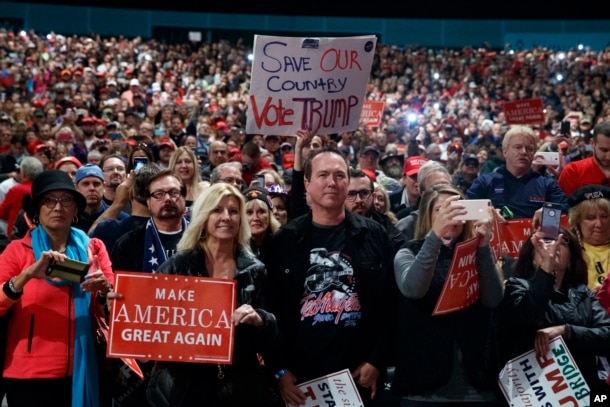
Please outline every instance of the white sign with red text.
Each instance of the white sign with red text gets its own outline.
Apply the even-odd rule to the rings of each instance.
[[[499,376],[499,384],[507,400],[511,406],[527,406],[525,405],[552,407],[565,405],[570,406],[590,406],[590,390],[561,336],[559,336],[550,341],[550,350],[546,356],[538,358],[533,350],[507,362]]]
[[[356,387],[349,369],[345,369],[310,381],[299,384],[298,387],[307,397],[305,404],[299,407],[324,407],[328,406],[355,407],[363,407],[364,404]],[[289,405],[291,407],[297,407]]]
[[[250,134],[281,135],[293,135],[298,130],[317,130],[319,134],[336,133],[342,131],[352,131],[358,128],[376,46],[376,37],[372,35],[366,36],[331,38],[304,38],[255,35],[252,68],[247,114],[246,131]]]

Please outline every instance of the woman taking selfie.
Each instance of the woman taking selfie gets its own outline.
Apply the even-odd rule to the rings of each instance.
[[[492,237],[492,226],[489,220],[471,221],[454,220],[456,216],[465,214],[464,205],[452,205],[459,199],[464,199],[461,191],[450,185],[438,185],[429,189],[422,195],[414,239],[407,243],[407,248],[400,249],[393,260],[396,280],[400,292],[399,300],[396,350],[397,354],[396,367],[392,390],[402,397],[402,407],[446,405],[444,403],[459,402],[475,406],[496,406],[499,400],[494,390],[497,386],[497,376],[487,371],[485,350],[490,331],[491,309],[497,306],[502,298],[503,290],[489,244]],[[478,237],[474,254],[476,275],[467,279],[472,284],[478,284],[479,289],[478,300],[451,312],[436,316],[432,315],[449,274],[456,244],[473,238]]]
[[[592,394],[605,394],[610,390],[598,377],[596,362],[598,356],[608,356],[610,352],[610,318],[591,290],[587,288],[587,266],[577,239],[571,232],[562,227],[558,239],[554,241],[545,241],[541,232],[537,231],[522,246],[514,271],[514,277],[508,279],[505,286],[505,294],[502,306],[502,332],[500,336],[505,341],[500,348],[505,351],[504,362],[534,348],[538,357],[544,357],[549,351],[549,341],[558,336],[562,336],[573,358],[590,388]]]

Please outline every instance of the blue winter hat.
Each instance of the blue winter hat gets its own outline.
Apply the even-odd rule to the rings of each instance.
[[[103,173],[101,169],[98,165],[92,164],[86,164],[77,169],[75,181],[77,185],[83,178],[92,176],[97,177],[103,181],[104,179]]]

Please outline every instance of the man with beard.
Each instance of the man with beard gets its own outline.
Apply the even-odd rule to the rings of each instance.
[[[593,156],[584,159],[571,162],[567,164],[560,174],[558,179],[558,183],[561,188],[568,197],[577,189],[585,185],[593,184],[604,185],[608,185],[610,177],[610,121],[604,121],[599,123],[594,128],[593,135],[590,142],[593,152]]]
[[[100,162],[100,166],[103,172],[104,176],[103,182],[104,186],[103,200],[108,206],[112,204],[115,199],[117,187],[126,179],[126,167],[124,162],[119,155],[112,154],[104,156]],[[121,210],[129,214],[131,211],[130,205],[126,204]]]
[[[186,189],[179,178],[174,175],[171,170],[163,170],[150,175],[146,182],[145,199],[151,217],[119,238],[113,246],[110,253],[112,264],[115,271],[155,272],[159,266],[176,252],[176,246],[188,225],[188,219],[184,217]],[[138,406],[147,405],[146,396],[146,389],[154,362],[150,361],[137,360],[146,380],[142,380],[127,369],[123,367],[119,369],[121,379],[114,390],[113,400],[121,400],[120,405],[125,406]],[[136,183],[140,177],[138,173],[136,177]]]
[[[80,167],[77,171],[75,180],[76,188],[86,199],[86,206],[85,210],[81,212],[75,225],[75,227],[87,233],[95,221],[109,206],[102,199],[104,188],[104,176],[101,169],[97,166],[92,164],[87,164]],[[121,213],[118,219],[123,219],[129,215],[125,213]]]
[[[151,215],[149,220],[121,237],[113,246],[110,256],[114,270],[155,272],[161,264],[175,253],[177,244],[187,226],[188,222],[184,216],[186,188],[171,170],[163,170],[150,177],[148,181],[146,203]]]
[[[401,189],[400,181],[404,164],[404,156],[396,154],[393,150],[382,154],[379,160],[379,166],[381,171],[376,174],[377,182],[384,187],[387,192],[390,193]]]
[[[362,170],[358,169],[350,168],[350,178],[347,196],[345,202],[345,208],[353,213],[367,217],[384,226],[388,233],[394,254],[407,243],[404,236],[392,223],[388,216],[375,210],[373,202],[373,195],[374,187],[373,182]]]

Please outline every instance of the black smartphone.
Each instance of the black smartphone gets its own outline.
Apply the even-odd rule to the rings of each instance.
[[[136,172],[140,170],[142,167],[148,163],[148,159],[145,157],[134,157],[133,160],[133,168]]]
[[[264,188],[265,188],[265,176],[263,175],[257,175],[256,178],[257,183],[259,187]]]
[[[562,121],[561,124],[560,131],[560,135],[568,136],[569,137],[571,136],[570,123],[569,121]]]
[[[561,209],[561,205],[554,203],[546,202],[543,204],[543,208],[541,220],[541,231],[543,234],[545,240],[557,240],[559,233],[560,225]]]
[[[58,277],[62,279],[78,283],[82,282],[89,269],[89,265],[90,264],[70,259],[65,260],[60,262],[53,260],[49,265],[46,271],[47,276]]]

